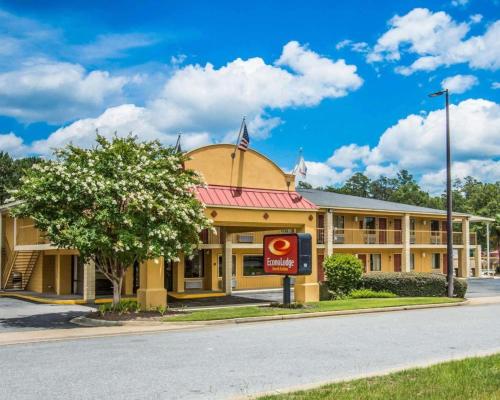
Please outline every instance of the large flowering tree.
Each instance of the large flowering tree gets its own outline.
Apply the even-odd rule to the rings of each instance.
[[[84,260],[92,259],[97,267],[113,284],[113,304],[119,303],[125,270],[136,262],[162,257],[176,260],[180,252],[191,254],[199,242],[199,231],[210,226],[210,220],[205,218],[203,205],[195,198],[194,188],[203,182],[195,172],[182,168],[186,157],[172,148],[163,148],[159,142],[140,142],[132,135],[121,139],[115,135],[110,141],[98,134],[96,148],[84,149],[69,145],[55,152],[55,158],[35,165],[26,174],[19,189],[13,192],[14,198],[22,202],[13,211],[15,216],[32,218],[36,227],[43,231],[50,242],[62,248],[77,249]]]

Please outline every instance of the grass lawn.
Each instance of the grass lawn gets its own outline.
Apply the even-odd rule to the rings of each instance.
[[[500,354],[492,356],[479,358],[471,358],[460,361],[447,362],[426,368],[412,369],[384,376],[357,380],[328,385],[316,389],[285,394],[260,397],[259,400],[324,400],[328,399],[343,400],[405,400],[409,399],[442,400],[454,399],[467,400],[491,400],[500,399]]]
[[[362,299],[353,299],[324,301],[309,303],[304,308],[296,309],[287,309],[275,307],[260,307],[256,306],[223,308],[195,311],[182,315],[178,315],[164,318],[163,321],[171,322],[178,321],[203,321],[229,319],[245,317],[253,317],[319,312],[349,310],[374,308],[413,305],[446,303],[463,301],[463,299],[440,297],[403,297],[401,298],[384,298]]]

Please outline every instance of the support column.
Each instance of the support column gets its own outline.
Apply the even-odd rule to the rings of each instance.
[[[220,290],[219,285],[219,278],[218,273],[219,269],[218,258],[218,253],[214,250],[212,250],[210,256],[211,265],[210,274],[210,290],[212,291],[216,291]]]
[[[3,249],[4,245],[3,222],[3,215],[0,211],[0,291],[2,291],[3,287],[3,272],[4,274],[3,265]]]
[[[487,256],[486,254],[487,266],[488,276],[493,276],[495,275],[491,273],[490,268],[490,224],[488,221],[486,224],[486,248]],[[0,233],[1,235],[1,230]]]
[[[305,225],[303,232],[312,234],[312,252],[311,256],[312,268],[312,274],[307,276],[297,276],[295,280],[294,291],[295,301],[301,303],[319,301],[318,267],[317,262],[317,247],[316,243],[317,237],[316,232],[315,217],[310,224]]]
[[[403,230],[403,240],[402,263],[402,272],[411,272],[411,253],[410,234],[411,236],[410,229],[410,214],[405,214],[402,222],[403,222],[402,226]]]
[[[88,260],[83,267],[83,298],[86,303],[95,303],[95,264],[93,260]]]
[[[140,287],[137,292],[137,298],[142,310],[149,310],[156,307],[166,306],[167,302],[167,291],[164,286],[164,264],[163,259],[161,256],[160,258],[148,260],[144,262],[140,265]]]
[[[464,257],[462,257],[462,262],[459,266],[459,277],[467,277],[471,275],[470,260],[470,239],[469,218],[462,218],[462,237],[463,249]]]
[[[174,291],[178,293],[183,293],[185,289],[185,258],[184,254],[180,254],[179,256],[179,260],[174,266]]]
[[[55,286],[56,294],[60,295],[64,295],[71,294],[71,255],[61,255],[59,254],[55,256]]]
[[[325,223],[324,229],[325,229],[324,235],[325,243],[325,257],[331,256],[333,253],[334,232],[333,221],[333,211],[332,209],[328,209],[326,214]]]
[[[476,277],[480,277],[481,275],[481,245],[477,245],[475,248],[475,252],[474,256],[475,260],[475,275]]]
[[[226,231],[224,231],[223,241],[222,257],[223,269],[222,273],[223,275],[222,279],[223,283],[223,290],[227,296],[232,294],[232,236]]]

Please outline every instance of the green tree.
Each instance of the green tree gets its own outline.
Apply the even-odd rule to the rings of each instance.
[[[36,163],[40,161],[40,159],[35,157],[30,157],[18,159],[13,159],[8,153],[1,151],[0,154],[0,205],[6,202],[10,196],[9,191],[16,188],[20,185],[20,180],[26,170]]]
[[[130,136],[123,138],[113,137],[110,141],[98,134],[96,148],[84,149],[69,145],[55,152],[55,159],[36,164],[22,179],[22,186],[12,194],[22,203],[13,210],[15,216],[32,218],[36,227],[45,233],[47,238],[58,247],[78,249],[83,260],[93,259],[98,271],[102,272],[113,284],[113,304],[119,304],[123,279],[127,268],[137,262],[163,257],[168,260],[177,259],[180,252],[191,254],[199,242],[199,232],[209,226],[210,222],[204,215],[204,208],[195,196],[195,187],[203,182],[195,172],[181,168],[186,157],[172,148],[163,148],[159,142],[138,142],[136,137]]]
[[[339,193],[363,197],[370,197],[370,185],[371,181],[370,178],[359,172],[357,172],[347,180],[343,186],[336,191]]]

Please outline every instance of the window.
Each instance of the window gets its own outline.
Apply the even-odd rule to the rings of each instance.
[[[440,269],[441,267],[441,254],[439,253],[433,253],[432,256],[432,269]]]
[[[244,255],[243,258],[243,276],[256,276],[264,274],[263,261],[263,255]]]
[[[415,233],[416,225],[416,220],[412,218],[410,220],[410,242],[411,244],[415,244],[416,242],[416,231]]]
[[[439,221],[435,220],[432,220],[431,223],[431,231],[434,232],[439,232],[440,228]]]
[[[364,228],[367,230],[375,230],[376,228],[376,218],[374,217],[365,217],[364,220]]]
[[[410,255],[410,270],[415,270],[415,255],[416,254],[412,253]]]
[[[338,215],[334,215],[334,227],[340,230],[343,230],[344,228],[344,216]]]
[[[222,255],[219,255],[218,258],[218,277],[222,277],[222,264],[223,266],[222,259]],[[236,276],[236,256],[234,255],[232,255],[232,275],[235,276]]]
[[[191,259],[185,257],[185,278],[201,278],[204,276],[203,259],[203,249],[194,255]]]
[[[370,254],[370,271],[381,271],[381,254]]]
[[[344,232],[344,216],[338,215],[334,215],[333,221],[334,229],[334,243],[340,244],[344,243],[345,239]]]

